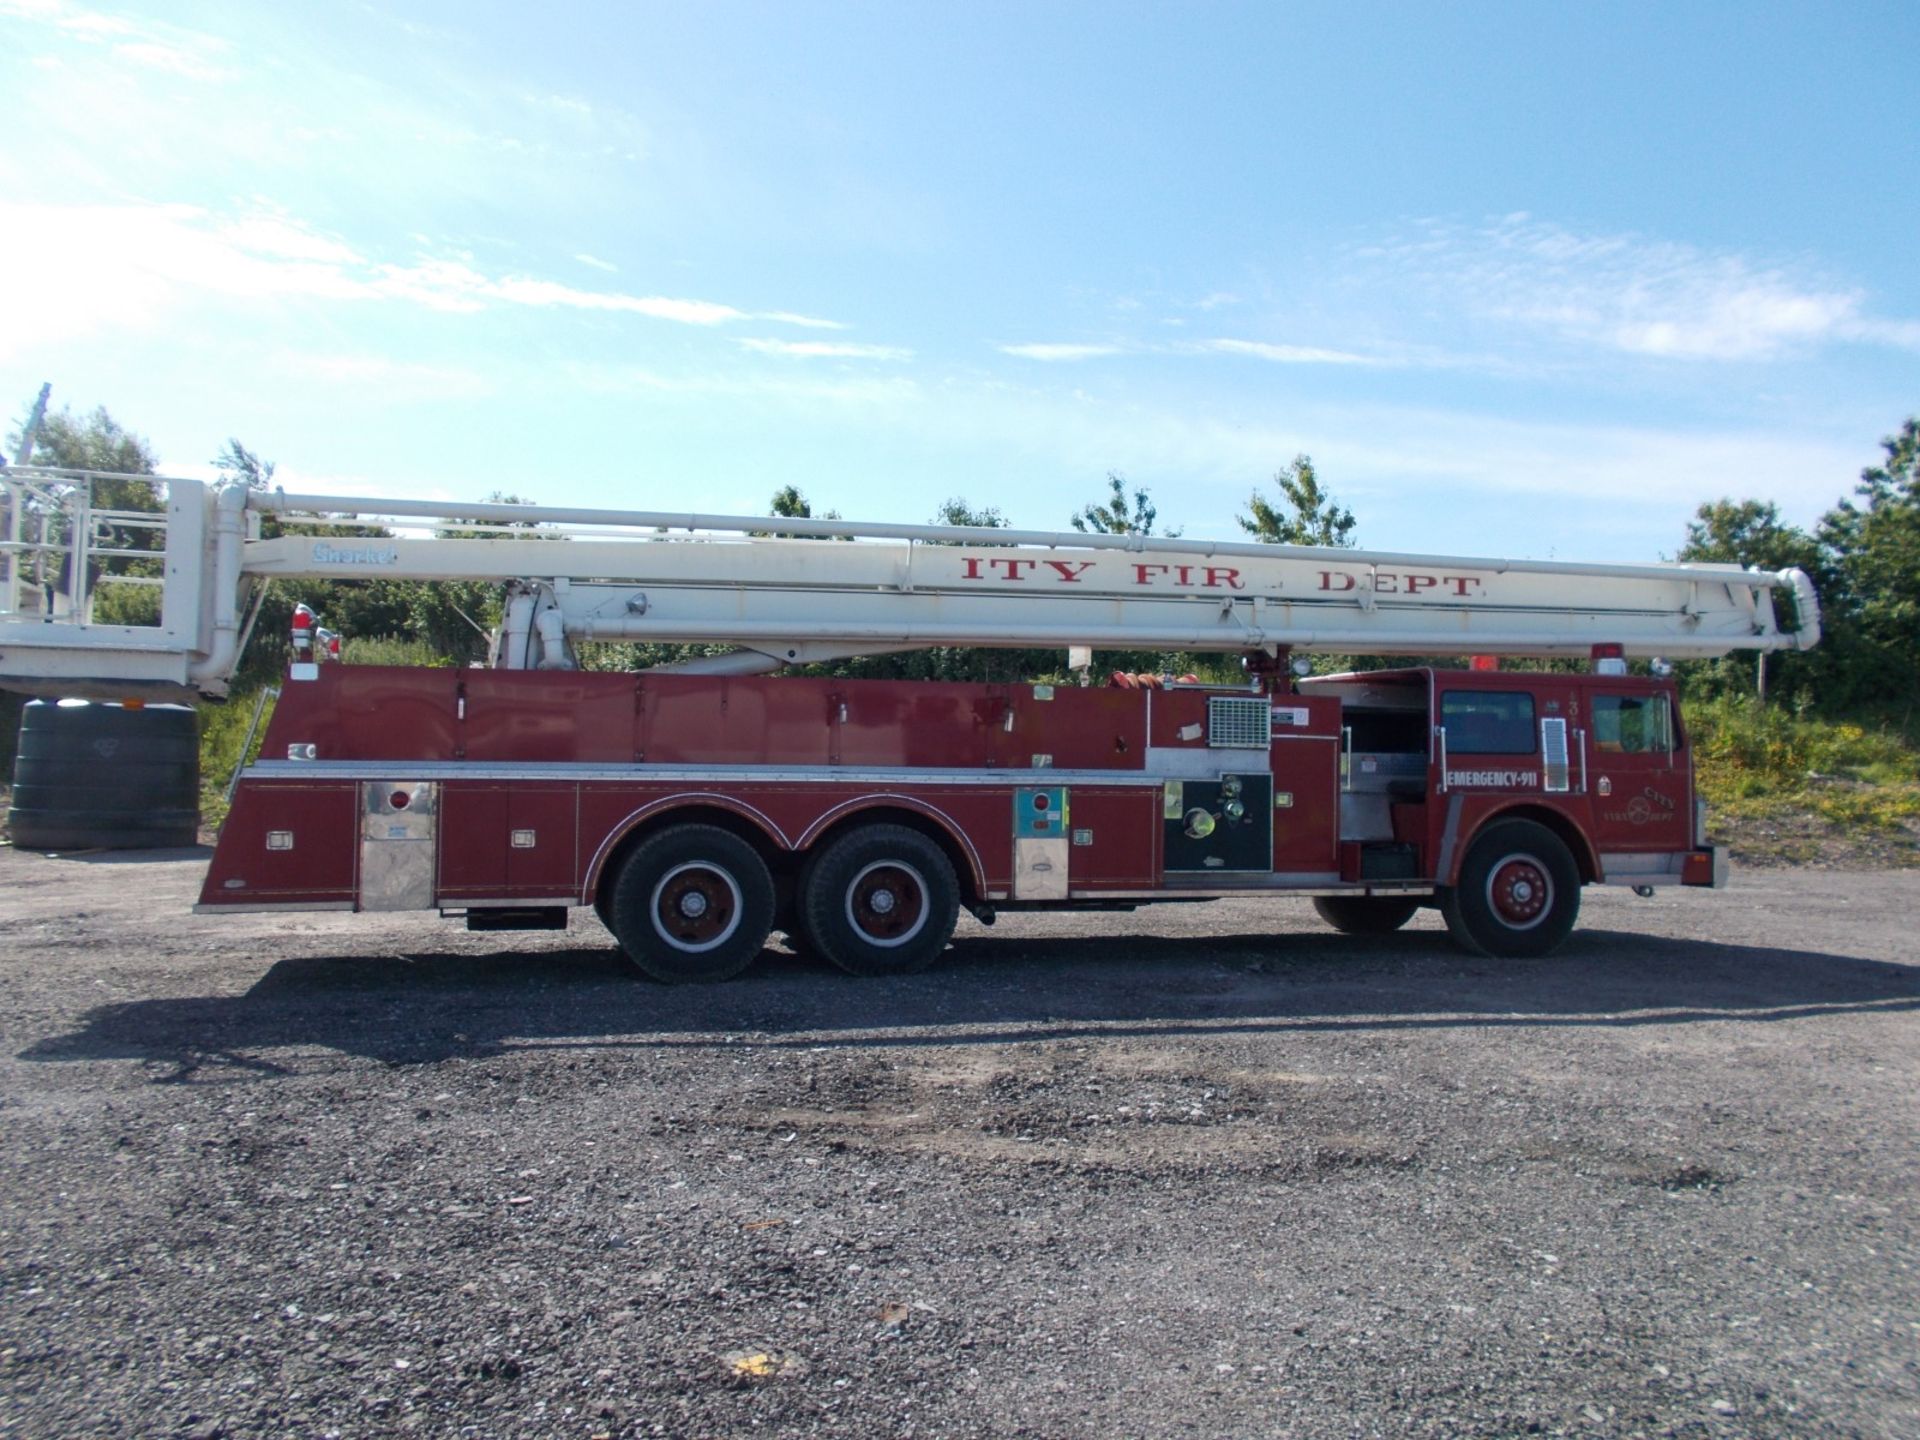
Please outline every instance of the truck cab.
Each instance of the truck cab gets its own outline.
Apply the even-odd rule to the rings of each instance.
[[[1343,880],[1364,882],[1414,873],[1432,885],[1457,939],[1496,953],[1541,953],[1572,927],[1580,883],[1723,885],[1725,858],[1707,845],[1674,684],[1664,676],[1417,667],[1304,679],[1298,693],[1338,699],[1341,719],[1339,834]]]

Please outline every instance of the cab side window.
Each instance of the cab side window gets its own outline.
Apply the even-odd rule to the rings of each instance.
[[[1625,753],[1670,754],[1675,748],[1670,700],[1664,695],[1641,696],[1597,695],[1592,698],[1594,744],[1599,751]]]
[[[1506,691],[1448,691],[1442,695],[1441,708],[1449,754],[1532,754],[1536,747],[1533,696],[1524,692]]]

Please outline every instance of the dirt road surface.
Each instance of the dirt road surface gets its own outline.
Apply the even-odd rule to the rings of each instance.
[[[1303,903],[1238,902],[964,925],[944,965],[908,982],[854,981],[774,949],[733,985],[673,990],[634,979],[590,916],[564,934],[474,935],[427,917],[191,917],[205,852],[54,858],[0,850],[0,1159],[0,1436],[1206,1436],[1920,1436],[1919,873],[1748,872],[1725,894],[1591,892],[1576,938],[1549,962],[1480,962],[1453,950],[1430,914],[1398,937],[1357,941],[1328,935]]]

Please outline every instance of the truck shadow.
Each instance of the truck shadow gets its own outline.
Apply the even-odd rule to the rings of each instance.
[[[94,1008],[71,1033],[45,1038],[20,1054],[29,1061],[137,1060],[175,1067],[158,1081],[279,1076],[308,1068],[306,1057],[273,1052],[325,1050],[401,1065],[556,1049],[635,1050],[732,1045],[884,1047],[1038,1043],[1075,1037],[1507,1027],[1630,1027],[1720,1023],[1764,1024],[1837,1013],[1920,1009],[1920,969],[1839,954],[1679,940],[1593,929],[1579,933],[1550,961],[1498,962],[1466,957],[1430,931],[1367,939],[1298,935],[1051,937],[962,936],[942,965],[918,977],[856,981],[813,961],[771,948],[742,980],[715,987],[666,987],[639,980],[610,946],[477,955],[429,950],[397,955],[337,955],[280,960],[245,994],[139,1000]]]

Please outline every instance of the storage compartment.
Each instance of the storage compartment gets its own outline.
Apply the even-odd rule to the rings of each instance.
[[[1165,783],[1163,817],[1164,870],[1168,873],[1269,872],[1272,864],[1273,779],[1267,774],[1224,775],[1218,780],[1170,780]]]

